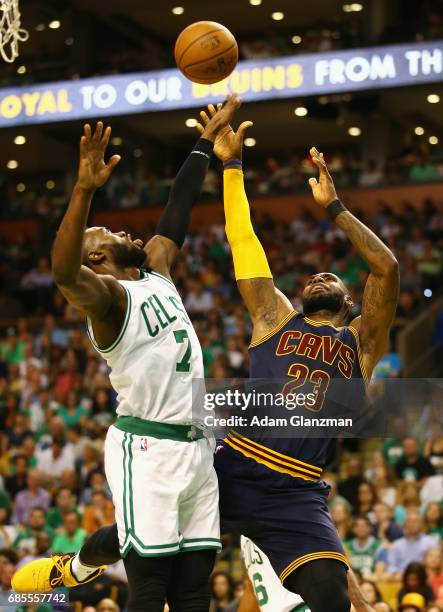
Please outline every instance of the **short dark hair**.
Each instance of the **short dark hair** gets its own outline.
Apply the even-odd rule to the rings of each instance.
[[[81,425],[77,424],[73,425],[67,428],[68,430],[76,433],[79,435],[83,434],[82,433],[82,429]]]
[[[214,592],[213,589],[214,583],[217,577],[221,576],[225,577],[228,583],[229,591],[229,596],[230,600],[233,599],[234,595],[234,591],[235,587],[233,578],[231,576],[228,572],[222,571],[219,570],[212,573],[212,574],[210,579],[211,591],[214,596]]]
[[[46,514],[46,509],[40,506],[36,506],[32,508],[31,507],[30,513],[35,512],[33,511],[38,511],[44,513],[42,514]]]
[[[97,495],[99,495],[107,499],[107,497],[104,491],[102,490],[95,490],[97,491],[93,491],[91,495],[91,498]]]
[[[382,596],[380,591],[376,583],[371,580],[367,579],[364,579],[360,584],[360,588],[364,582],[365,583],[369,584],[373,587],[375,594],[377,600],[382,600]]]
[[[16,565],[18,562],[18,555],[14,550],[8,549],[0,549],[0,557],[5,557],[11,564]]]
[[[418,562],[410,562],[406,567],[404,571],[403,578],[403,586],[406,586],[406,582],[407,578],[411,575],[415,575],[419,582],[419,589],[424,588],[427,582],[427,577],[426,570],[423,564]],[[417,592],[421,592],[420,590]]]
[[[55,497],[57,498],[59,494],[63,491],[68,491],[69,493],[69,494],[73,495],[73,494],[70,488],[66,486],[61,486],[55,493]]]

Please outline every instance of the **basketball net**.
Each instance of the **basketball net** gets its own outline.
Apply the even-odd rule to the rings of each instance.
[[[29,37],[29,33],[25,29],[21,28],[21,16],[18,4],[19,0],[0,0],[0,54],[6,62],[12,63],[18,57],[18,43],[26,41]]]

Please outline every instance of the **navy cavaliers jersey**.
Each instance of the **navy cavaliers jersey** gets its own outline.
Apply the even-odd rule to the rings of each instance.
[[[303,407],[304,414],[313,417],[326,416],[334,407],[343,415],[356,415],[365,403],[365,382],[367,378],[362,363],[357,330],[350,326],[338,328],[328,321],[315,321],[293,310],[273,331],[250,346],[250,379],[288,381],[283,386],[285,393],[301,391],[305,394],[312,393],[315,400],[311,406]],[[231,434],[224,440],[233,448],[259,464],[272,470],[308,481],[318,481],[328,458],[328,451],[331,437],[319,437],[291,435],[291,431],[286,437],[269,436],[265,429],[255,428],[253,437]]]
[[[327,507],[330,486],[320,478],[327,460],[331,435],[326,437],[322,430],[317,438],[289,427],[276,430],[273,425],[232,431],[218,446],[214,458],[220,492],[220,512],[222,532],[238,531],[251,539],[266,553],[282,584],[292,572],[305,563],[322,558],[337,560],[348,565],[337,531]],[[358,413],[361,405],[365,404],[365,372],[360,358],[358,332],[352,326],[337,328],[327,321],[316,322],[294,311],[283,320],[278,327],[250,347],[250,382],[254,390],[264,382],[265,388],[282,389],[307,393],[313,391],[315,403],[307,407],[296,407],[295,411],[304,411],[316,418],[338,406],[338,412]],[[250,414],[264,414],[255,405]],[[287,409],[286,405],[281,410],[283,415]]]

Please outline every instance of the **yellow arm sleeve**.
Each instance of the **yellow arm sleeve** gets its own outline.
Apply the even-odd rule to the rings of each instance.
[[[226,233],[232,252],[236,280],[258,278],[272,278],[272,274],[263,248],[254,231],[251,221],[249,204],[245,190],[242,170],[238,168],[229,168],[224,171],[224,206],[226,222]]]

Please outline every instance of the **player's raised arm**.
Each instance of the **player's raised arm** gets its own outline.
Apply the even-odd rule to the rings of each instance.
[[[311,178],[309,181],[315,201],[321,206],[326,209],[331,219],[335,221],[346,235],[360,255],[366,262],[370,268],[370,272],[364,291],[361,316],[351,323],[359,332],[364,364],[369,377],[374,367],[387,348],[389,337],[389,330],[395,314],[398,299],[399,287],[399,268],[396,258],[386,245],[367,227],[348,211],[338,199],[333,182],[326,165],[323,155],[313,148],[309,151],[313,161],[319,170],[319,179]]]
[[[248,128],[252,126],[252,122],[246,121],[241,124],[236,133],[228,126],[221,130],[215,141],[214,152],[224,164],[224,206],[226,222],[226,233],[232,252],[235,274],[239,291],[250,314],[253,324],[252,342],[254,342],[273,329],[292,309],[290,302],[275,287],[265,252],[252,226],[249,204],[245,190],[242,166],[242,150],[244,134]],[[204,112],[201,116],[204,124],[210,120]],[[210,104],[209,109],[211,115],[216,112]],[[201,124],[198,128],[201,133],[204,128]]]
[[[240,107],[241,101],[234,93],[228,97],[226,104],[219,107],[208,121],[201,133],[201,137],[192,151],[183,164],[176,177],[171,189],[166,207],[158,224],[154,236],[146,246],[146,250],[150,267],[168,276],[170,269],[184,241],[188,230],[192,208],[198,200],[213,151],[215,139],[220,130],[227,126],[232,119],[236,110]]]
[[[125,300],[124,291],[115,279],[109,276],[100,276],[83,264],[85,228],[93,196],[96,190],[107,181],[113,169],[120,160],[120,156],[114,154],[106,164],[104,158],[112,129],[108,127],[103,131],[103,122],[98,122],[93,135],[89,124],[84,125],[84,132],[80,142],[80,159],[78,176],[69,205],[57,233],[52,252],[52,272],[54,280],[68,301],[79,308],[92,318],[102,318],[109,310],[111,299],[117,297]],[[95,253],[91,252],[87,255],[93,258]]]

